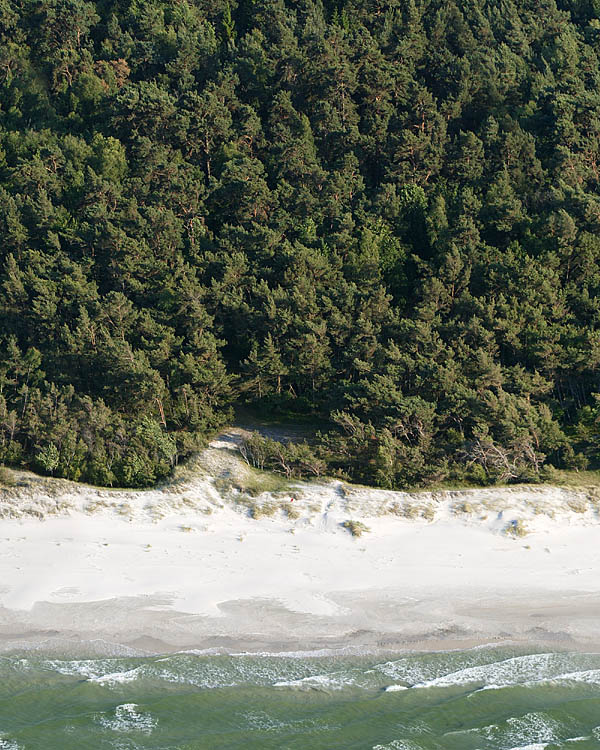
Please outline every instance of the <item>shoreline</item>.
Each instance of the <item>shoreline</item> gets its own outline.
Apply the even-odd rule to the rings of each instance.
[[[354,648],[367,651],[448,650],[508,642],[526,646],[545,644],[555,650],[600,651],[600,595],[596,577],[600,566],[600,502],[593,488],[558,488],[546,486],[408,493],[357,487],[334,481],[301,483],[246,494],[243,484],[257,479],[236,455],[234,442],[228,439],[213,442],[183,482],[148,491],[107,491],[60,482],[50,490],[43,479],[0,495],[0,651],[66,644],[77,650],[95,641],[104,650],[131,649],[148,654],[210,648],[230,652],[314,651],[323,648]],[[342,526],[350,518],[369,528],[359,539]]]
[[[175,654],[192,654],[200,656],[260,656],[310,658],[324,656],[344,656],[393,655],[463,651],[506,647],[531,651],[600,654],[600,631],[572,633],[569,628],[553,630],[526,620],[536,616],[535,609],[556,607],[556,597],[540,599],[527,611],[524,607],[519,616],[496,620],[502,627],[467,631],[455,626],[419,629],[421,622],[405,631],[400,627],[393,631],[356,629],[331,632],[331,621],[323,630],[275,632],[282,620],[273,617],[271,628],[266,633],[248,632],[239,626],[239,621],[215,629],[191,628],[182,632],[181,621],[195,618],[188,613],[169,610],[165,617],[158,619],[146,609],[145,596],[136,603],[115,599],[78,604],[76,615],[80,627],[87,616],[92,623],[99,612],[97,605],[117,611],[126,603],[126,613],[136,621],[112,630],[110,621],[103,628],[67,627],[66,623],[73,619],[74,611],[69,605],[59,605],[60,611],[49,612],[44,601],[35,606],[33,619],[13,611],[0,608],[0,657],[30,652],[58,658],[132,657],[151,657]],[[244,600],[240,602],[227,602],[241,618],[260,609],[263,616],[282,614],[277,602]],[[575,615],[598,620],[598,602],[585,611],[579,610]],[[41,629],[35,625],[39,616],[43,616],[48,627]],[[503,610],[508,598],[496,602],[497,610]],[[578,594],[567,592],[559,606]],[[544,624],[551,625],[554,619],[551,614]],[[303,617],[299,627],[307,626],[307,619]],[[216,622],[212,620],[203,624],[211,628]],[[526,592],[523,598],[530,600],[531,592]]]

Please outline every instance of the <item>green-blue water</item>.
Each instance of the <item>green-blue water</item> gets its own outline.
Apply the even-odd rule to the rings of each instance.
[[[0,657],[0,749],[5,750],[80,750],[84,748],[210,750],[228,749],[369,750],[511,750],[515,748],[597,750],[600,746],[600,654],[561,653],[531,653],[500,647],[424,654],[410,653],[383,656],[313,655],[214,655],[187,653],[163,656],[79,659],[51,658],[32,651]]]

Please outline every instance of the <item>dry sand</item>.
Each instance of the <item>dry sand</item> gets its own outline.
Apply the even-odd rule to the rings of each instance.
[[[250,497],[242,487],[262,481],[239,460],[233,433],[215,442],[179,480],[161,489],[142,492],[101,490],[19,474],[17,487],[0,492],[0,649],[74,647],[157,652],[190,648],[226,651],[283,651],[328,648],[377,649],[439,649],[502,641],[549,643],[556,647],[600,650],[600,519],[594,490],[528,487],[411,494],[354,487],[335,481],[303,483]],[[362,521],[370,530],[358,539],[340,525],[348,519]],[[261,507],[273,515],[259,517]]]

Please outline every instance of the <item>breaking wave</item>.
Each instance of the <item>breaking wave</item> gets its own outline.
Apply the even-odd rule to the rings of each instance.
[[[97,723],[104,728],[112,731],[121,733],[140,732],[146,734],[151,734],[158,722],[147,712],[140,711],[138,706],[133,703],[125,703],[116,707],[112,716],[98,716]]]

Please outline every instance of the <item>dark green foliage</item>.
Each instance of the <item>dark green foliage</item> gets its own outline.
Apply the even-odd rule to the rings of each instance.
[[[0,463],[29,466],[49,474],[102,484],[140,486],[159,480],[229,418],[233,404],[330,420],[317,446],[283,446],[253,441],[264,465],[292,476],[330,471],[388,488],[464,478],[476,482],[535,480],[550,469],[600,465],[600,417],[596,397],[600,368],[600,92],[600,4],[594,0],[482,2],[237,0],[113,3],[78,0],[0,1]]]

